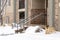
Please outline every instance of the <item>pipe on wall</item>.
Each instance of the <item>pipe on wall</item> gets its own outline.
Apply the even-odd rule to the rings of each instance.
[[[13,0],[14,6],[14,15],[13,13],[14,19],[14,23],[16,23],[16,0]]]
[[[25,0],[25,20],[28,16],[28,0]]]
[[[50,26],[54,26],[54,14],[55,16],[54,11],[54,0],[48,0],[48,25]]]

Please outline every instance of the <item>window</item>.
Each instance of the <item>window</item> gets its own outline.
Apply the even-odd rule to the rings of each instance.
[[[19,12],[19,19],[24,19],[25,17],[25,13],[23,12]]]
[[[19,9],[21,9],[25,7],[25,0],[19,0]]]

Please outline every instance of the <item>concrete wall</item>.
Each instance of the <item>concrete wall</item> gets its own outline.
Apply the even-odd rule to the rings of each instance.
[[[60,0],[54,0],[54,3],[53,4],[54,4],[54,7],[51,12],[53,11],[53,12],[51,16],[51,13],[50,13],[50,15],[48,14],[48,19],[49,19],[48,21],[49,21],[49,20],[52,21],[52,22],[50,22],[52,24],[52,22],[54,21],[53,25],[52,25],[56,30],[60,31]],[[54,18],[50,20],[50,18],[52,18],[52,16],[54,16]],[[50,8],[52,8],[52,6]],[[51,2],[50,5],[51,5]],[[49,10],[50,11],[50,9]],[[52,20],[54,20],[52,21]],[[50,0],[49,0],[50,1]],[[54,11],[53,11],[54,10]],[[53,13],[54,13],[54,14]],[[50,17],[49,17],[50,16]],[[49,22],[48,22],[49,23]],[[54,25],[54,26],[53,25]]]
[[[32,3],[31,5],[32,1],[33,0],[28,0],[28,17],[32,16],[31,15]],[[29,19],[30,21],[30,18]],[[30,22],[29,23],[30,25]]]
[[[32,9],[44,9],[45,7],[45,0],[32,0]]]
[[[5,6],[5,14],[3,16],[3,24],[5,24],[7,20],[7,15],[9,17],[9,21],[8,19],[9,23],[13,23],[14,19],[13,21],[14,18],[13,13],[13,0],[9,0],[11,1],[11,5],[10,6],[8,5]]]
[[[16,23],[19,23],[19,10],[18,12],[19,8],[19,0],[16,0]]]
[[[60,3],[59,5],[60,1],[60,0],[55,0],[55,26],[56,30],[59,30],[60,32],[60,5],[59,7]]]
[[[8,24],[10,24],[14,23],[14,0],[9,0],[11,1],[11,5],[10,6],[8,5],[5,6],[5,14],[3,16],[3,23],[4,25],[7,21],[7,17],[9,17],[9,18],[8,22],[9,20]],[[19,23],[19,14],[18,10],[19,4],[18,6],[19,0],[16,0],[16,23]]]
[[[60,0],[58,0],[58,22],[59,20],[58,25],[58,29],[60,32]]]

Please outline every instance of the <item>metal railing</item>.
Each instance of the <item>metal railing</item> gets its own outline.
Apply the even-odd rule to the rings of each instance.
[[[23,25],[27,25],[28,27],[28,22],[29,22],[34,19],[35,19],[40,16],[44,14],[45,13],[38,13],[40,14],[36,14],[26,18],[27,19],[24,19],[19,22],[21,28],[22,28],[26,27]],[[18,27],[17,25],[17,29],[18,31]]]

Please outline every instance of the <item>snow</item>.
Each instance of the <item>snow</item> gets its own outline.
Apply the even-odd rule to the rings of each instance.
[[[45,30],[42,29],[40,30],[44,30],[43,31],[36,33],[35,32],[35,31],[38,27],[39,26],[33,27],[32,26],[30,27],[25,31],[27,33],[20,33],[16,34],[14,33],[14,29],[10,28],[12,27],[7,25],[4,27],[0,27],[0,36],[0,40],[60,40],[60,32],[56,31],[55,33],[49,34],[45,34]],[[1,35],[2,34],[10,34],[12,35]],[[11,34],[12,32],[13,34]]]
[[[24,32],[27,33],[35,33],[36,29],[40,26],[34,26],[36,27],[29,26],[31,27],[27,28],[28,29]]]
[[[2,40],[6,39],[7,40],[59,40],[60,38],[60,32],[56,32],[58,33],[49,34],[47,35],[43,33],[37,33],[31,34],[25,33],[21,34],[17,34],[6,36],[0,36],[0,39]]]
[[[0,28],[0,34],[8,34],[15,33],[11,26],[7,26],[9,25],[3,27],[2,25]]]

